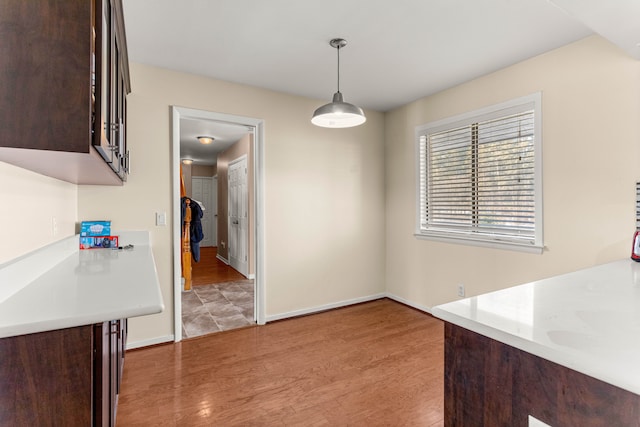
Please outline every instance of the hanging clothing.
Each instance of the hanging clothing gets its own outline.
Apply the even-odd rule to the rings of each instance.
[[[186,201],[189,200],[191,209],[190,238],[191,253],[194,261],[199,263],[200,257],[200,243],[204,237],[201,220],[203,212],[199,204],[195,201],[184,196],[181,200],[181,220],[184,227],[184,220],[187,206]]]
[[[206,209],[203,203],[202,202],[195,199],[191,198],[191,201],[197,203],[204,213],[205,210],[206,212]]]

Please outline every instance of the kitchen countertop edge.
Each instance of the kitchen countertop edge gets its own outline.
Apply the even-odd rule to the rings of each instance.
[[[148,231],[125,231],[120,233],[120,245],[131,243],[135,246],[131,251],[119,251],[110,249],[78,250],[78,235],[66,238],[0,266],[0,277],[9,289],[0,294],[0,312],[5,310],[5,315],[0,314],[0,339],[10,337],[94,324],[112,320],[162,313],[164,306]],[[82,255],[87,255],[90,263],[88,269],[106,266],[105,271],[83,271],[80,264],[88,258]],[[46,285],[46,293],[37,292]],[[67,298],[74,298],[72,303],[67,302]],[[41,301],[32,301],[42,295]],[[59,294],[60,299],[50,298]],[[131,268],[132,261],[137,268]],[[90,293],[95,290],[95,296]]]
[[[531,338],[511,330],[517,322],[512,319],[502,321],[493,313],[489,316],[482,316],[469,310],[470,306],[477,306],[482,298],[501,298],[505,300],[521,296],[523,289],[529,288],[534,289],[546,286],[547,295],[553,295],[553,291],[563,292],[562,286],[573,286],[576,281],[585,280],[590,271],[599,272],[630,268],[640,270],[640,265],[630,260],[623,260],[577,271],[547,279],[435,306],[431,309],[434,316],[447,322],[503,343],[631,392],[640,396],[640,369],[636,368],[637,360],[622,360],[614,353],[609,360],[606,354],[592,354],[587,350],[556,343],[550,343],[546,338],[549,333],[546,321],[557,316],[564,316],[572,311],[572,307],[565,305],[564,309],[555,311],[547,309],[538,316],[543,318],[541,327],[534,326]],[[615,324],[617,328],[629,327],[628,335],[630,342],[637,336],[636,326]],[[635,284],[635,274],[633,286],[637,289],[636,296],[640,293],[640,285]],[[608,301],[604,300],[599,302],[603,308],[607,306]],[[635,312],[636,318],[640,317],[640,306]],[[536,300],[536,305],[544,305],[544,301]],[[636,354],[633,347],[629,354]],[[537,340],[536,337],[545,337]]]

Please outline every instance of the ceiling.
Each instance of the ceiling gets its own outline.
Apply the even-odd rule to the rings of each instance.
[[[180,121],[180,155],[181,159],[191,159],[197,165],[211,165],[215,164],[217,153],[225,150],[251,131],[246,126],[207,120],[186,119],[182,118]],[[210,144],[201,144],[197,139],[198,136],[211,136],[215,140]]]
[[[368,109],[386,111],[580,39],[597,32],[640,60],[640,0],[325,0],[321,1],[287,0],[125,0],[123,4],[130,61],[191,73],[316,99],[319,106],[330,101],[336,89],[336,51],[327,44],[331,38],[342,37],[349,43],[340,53],[340,88],[346,101]]]

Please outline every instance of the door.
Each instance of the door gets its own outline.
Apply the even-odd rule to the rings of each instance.
[[[216,239],[213,232],[214,213],[211,208],[214,203],[212,195],[213,179],[212,177],[192,177],[192,199],[200,201],[204,207],[203,214],[201,221],[204,238],[200,243],[200,247],[215,246],[216,244]]]
[[[218,208],[217,203],[218,199],[218,179],[215,175],[212,180],[211,197],[211,207],[212,223],[212,227],[211,238],[213,246],[217,246],[218,239],[217,235],[218,225]]]
[[[228,210],[229,220],[228,224],[229,256],[229,262],[231,266],[246,277],[248,274],[248,189],[247,166],[247,160],[246,156],[242,156],[229,164],[228,177]]]

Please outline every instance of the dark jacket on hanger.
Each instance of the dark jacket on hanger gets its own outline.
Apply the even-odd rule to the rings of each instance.
[[[184,222],[186,210],[186,199],[190,200],[191,213],[190,232],[190,243],[192,256],[195,262],[199,262],[200,258],[200,243],[204,237],[202,227],[201,219],[203,215],[203,212],[199,204],[195,201],[184,196],[181,200],[181,220],[184,227]]]

